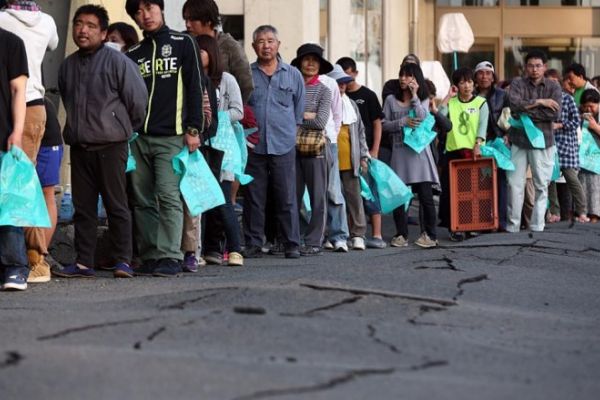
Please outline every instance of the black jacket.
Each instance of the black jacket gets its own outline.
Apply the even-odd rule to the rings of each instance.
[[[139,133],[155,136],[171,136],[184,134],[188,128],[195,128],[202,132],[204,121],[202,107],[202,88],[201,79],[202,73],[196,44],[193,38],[187,34],[170,30],[166,25],[155,32],[149,33],[144,33],[145,38],[141,42],[130,49],[127,54],[139,67],[142,76],[146,84],[149,95],[147,116]]]

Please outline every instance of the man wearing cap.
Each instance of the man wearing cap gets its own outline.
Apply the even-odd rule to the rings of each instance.
[[[489,111],[489,115],[487,127],[487,136],[486,141],[489,142],[497,138],[505,138],[505,132],[499,127],[497,122],[502,113],[502,109],[506,106],[506,93],[503,89],[496,87],[497,79],[493,64],[488,61],[482,61],[475,66],[475,91],[477,95],[486,98]],[[507,200],[506,173],[503,169],[498,169],[497,174],[498,201],[499,221],[499,229],[502,231],[506,230],[507,218]]]
[[[269,24],[258,27],[253,34],[253,48],[257,56],[257,61],[251,64],[254,88],[248,103],[253,109],[258,125],[259,141],[249,154],[246,172],[255,179],[246,187],[243,219],[246,248],[244,254],[244,258],[257,258],[262,256],[261,248],[264,237],[267,189],[272,182],[275,201],[275,209],[270,211],[276,214],[287,258],[299,258],[299,221],[296,194],[296,130],[303,120],[305,93],[303,80],[299,71],[283,61],[278,53],[280,44],[277,29]]]

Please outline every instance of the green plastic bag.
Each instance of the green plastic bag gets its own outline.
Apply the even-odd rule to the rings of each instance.
[[[172,164],[175,174],[181,175],[180,188],[182,195],[191,215],[195,217],[204,212],[225,203],[224,195],[219,183],[214,176],[202,154],[197,150],[190,154],[186,145],[178,155],[173,158]]]
[[[26,155],[20,148],[13,146],[10,151],[1,155],[0,178],[0,225],[6,226],[50,228],[51,224],[46,204],[39,179],[34,166]]]
[[[432,130],[435,123],[435,119],[431,113],[428,113],[427,117],[420,123],[418,127],[414,128],[406,126],[403,128],[404,136],[404,144],[412,148],[417,153],[421,153],[435,138],[437,134],[436,132]],[[412,119],[416,117],[414,110],[410,110],[409,115]]]
[[[545,141],[543,133],[533,122],[529,116],[525,114],[520,115],[520,120],[516,120],[511,117],[509,120],[510,125],[513,127],[525,130],[526,135],[528,138],[533,148],[540,149],[545,149]]]
[[[489,142],[485,145],[481,147],[481,153],[483,157],[490,157],[494,158],[498,167],[504,170],[511,171],[515,171],[515,166],[511,159],[511,152],[504,142],[502,138],[497,138],[494,140]]]
[[[362,175],[359,175],[360,184],[361,192],[361,196],[366,200],[371,201],[375,201],[375,199],[371,189],[365,179]]]
[[[555,181],[559,179],[561,176],[560,163],[558,153],[558,151],[555,146],[554,160],[553,171],[551,179],[551,181]]]
[[[582,141],[579,150],[580,167],[585,170],[596,174],[600,174],[600,148],[597,143],[592,134],[589,130],[587,121],[585,121],[582,130]]]
[[[243,172],[236,176],[237,180],[243,185],[250,183],[254,178],[244,173],[247,164],[248,156],[248,150],[245,139],[248,133],[243,127],[240,122],[237,121],[232,124],[235,133],[235,137],[238,144],[240,150],[241,160],[241,171]],[[252,128],[252,132],[256,131],[256,128]]]
[[[407,186],[391,168],[384,163],[376,159],[370,159],[369,172],[375,182],[379,196],[381,211],[384,214],[389,213],[403,204],[407,210],[413,195],[411,189]]]
[[[206,141],[206,144],[209,144],[214,148],[224,152],[221,170],[231,173],[244,185],[252,181],[253,178],[244,173],[245,166],[243,162],[241,147],[228,113],[224,111],[218,111],[218,126],[217,133],[214,138]]]
[[[135,158],[134,157],[131,151],[131,143],[132,143],[138,138],[139,134],[135,131],[128,142],[128,157],[126,167],[126,173],[130,172],[135,171],[136,167],[137,167]]]

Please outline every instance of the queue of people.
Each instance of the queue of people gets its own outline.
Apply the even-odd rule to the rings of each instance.
[[[0,14],[0,50],[3,59],[0,74],[0,132],[3,150],[21,146],[36,165],[53,223],[50,229],[1,226],[0,235],[3,289],[24,291],[29,283],[49,282],[51,274],[66,278],[92,278],[97,268],[110,269],[117,278],[140,276],[173,277],[183,272],[194,273],[204,264],[242,266],[245,260],[276,253],[290,259],[321,255],[325,249],[340,253],[384,248],[388,245],[382,234],[382,211],[377,181],[369,172],[374,159],[382,160],[415,194],[420,206],[416,220],[421,232],[413,243],[422,248],[438,247],[439,227],[449,228],[449,240],[465,240],[465,233],[451,231],[449,169],[450,161],[481,156],[482,147],[498,138],[510,147],[512,170],[498,169],[499,231],[543,231],[546,222],[556,222],[575,205],[571,217],[582,223],[597,221],[600,214],[600,174],[579,166],[579,137],[588,134],[600,145],[599,92],[587,80],[583,67],[576,63],[565,70],[564,78],[548,67],[545,53],[535,50],[525,56],[525,74],[501,89],[492,63],[484,60],[472,68],[460,68],[452,73],[452,88],[440,103],[435,98],[436,86],[424,76],[418,56],[410,53],[401,64],[398,77],[385,83],[382,94],[383,108],[375,92],[357,83],[357,61],[345,56],[332,65],[318,44],[304,43],[289,64],[281,58],[278,28],[270,25],[258,26],[251,37],[256,61],[250,64],[240,44],[220,29],[219,9],[213,0],[187,0],[181,12],[188,32],[172,31],[164,22],[164,0],[126,0],[126,12],[144,33],[141,42],[133,26],[123,22],[110,24],[106,10],[100,5],[84,5],[74,12],[72,38],[79,49],[62,62],[58,82],[67,117],[62,136],[70,147],[75,259],[69,264],[51,269],[45,259],[56,222],[55,186],[58,182],[63,143],[49,133],[58,131],[56,117],[48,108],[41,80],[41,64],[45,50],[56,48],[58,41],[54,22],[31,0],[10,0]],[[182,150],[203,153],[226,202],[194,217],[181,196],[180,177],[173,169],[172,161]],[[244,173],[253,179],[241,188],[236,175],[222,167],[226,151],[213,146],[223,128],[238,123],[249,131],[241,153],[248,153]],[[101,195],[106,209],[111,253],[107,260],[96,260],[97,196]],[[404,203],[393,211],[396,232],[388,244],[395,248],[409,246],[409,209]],[[427,134],[429,142],[417,151],[408,136],[417,129]],[[242,230],[236,216],[238,189],[243,195]],[[557,168],[563,173],[567,191],[552,175]],[[135,170],[127,172],[129,155],[135,159]],[[46,40],[31,39],[31,35],[41,32]]]

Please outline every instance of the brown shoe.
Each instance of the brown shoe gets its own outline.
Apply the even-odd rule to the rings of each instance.
[[[236,252],[229,252],[228,266],[243,266],[244,262],[244,258],[243,257],[240,253]]]
[[[30,268],[30,272],[27,281],[29,283],[43,283],[51,281],[50,265],[45,261],[43,256],[39,254],[36,250],[28,250],[27,252],[29,263]]]

